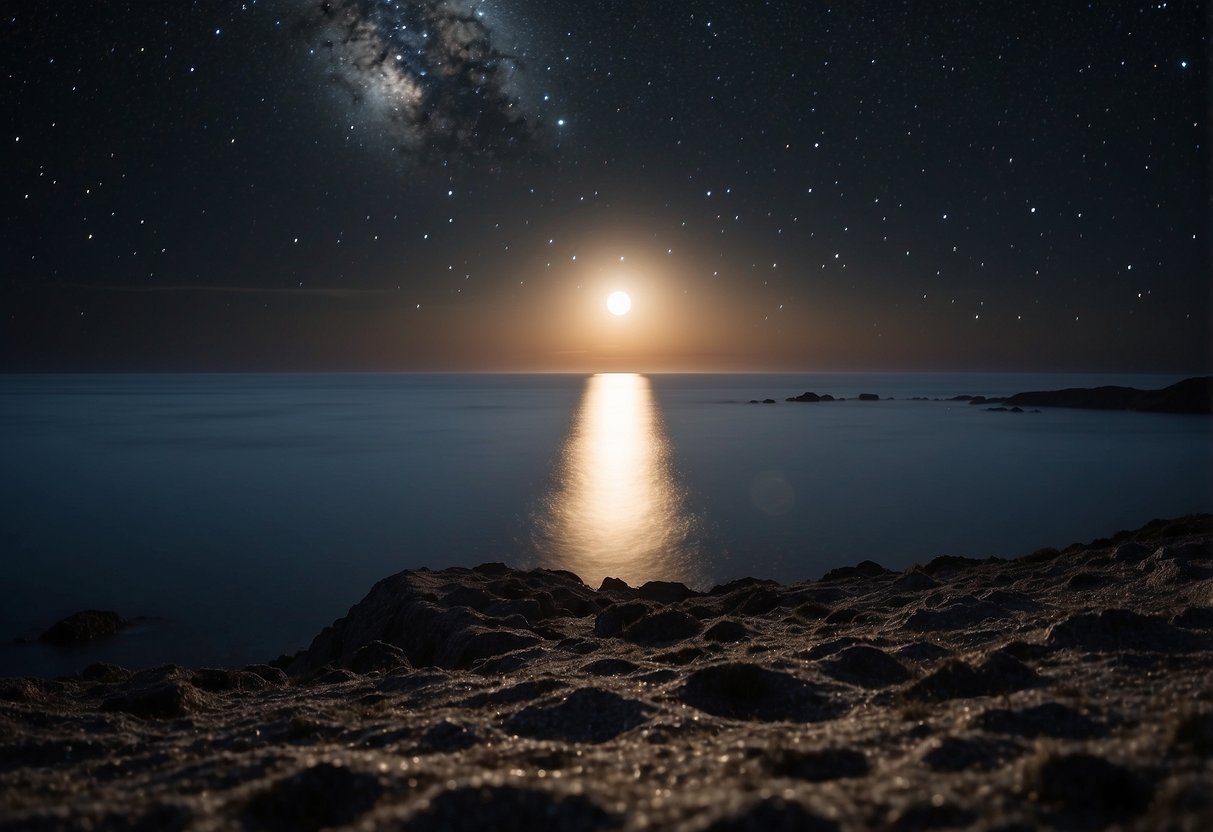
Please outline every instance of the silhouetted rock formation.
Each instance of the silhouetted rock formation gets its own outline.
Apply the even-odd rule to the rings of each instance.
[[[1036,391],[1019,393],[1004,399],[1002,403],[1008,406],[1031,407],[1055,407],[1108,410],[1124,410],[1165,413],[1213,414],[1213,377],[1193,377],[1159,390],[1141,390],[1134,388],[1115,386],[1105,386],[1094,388],[1073,388],[1051,391]]]
[[[129,625],[127,621],[114,611],[86,610],[71,615],[59,621],[46,630],[39,638],[46,643],[58,645],[75,645],[113,636]]]

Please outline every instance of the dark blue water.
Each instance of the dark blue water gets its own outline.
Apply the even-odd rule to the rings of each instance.
[[[153,619],[100,648],[66,654],[34,646],[0,647],[0,674],[68,672],[100,657],[136,666],[156,663],[239,664],[295,650],[364,594],[377,579],[406,568],[469,565],[495,559],[522,566],[553,562],[536,551],[536,533],[588,380],[583,376],[191,375],[187,376],[0,376],[0,547],[4,573],[0,638],[29,637],[75,609],[104,608]],[[1013,555],[1104,535],[1151,519],[1213,509],[1213,421],[1203,417],[1052,410],[1035,414],[992,413],[963,404],[906,399],[1116,383],[1159,388],[1175,377],[884,375],[758,376],[651,376],[652,393],[682,508],[694,521],[692,582],[708,584],[750,574],[792,581],[868,557],[896,568],[940,554]],[[850,397],[867,391],[895,401],[789,405],[781,399],[807,389]],[[745,403],[767,395],[782,400],[773,407]]]

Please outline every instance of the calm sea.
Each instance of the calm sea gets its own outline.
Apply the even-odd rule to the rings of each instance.
[[[635,583],[661,577],[705,587],[747,574],[796,581],[867,558],[898,568],[941,554],[1012,555],[1094,538],[1162,516],[1213,510],[1213,421],[1205,417],[1059,410],[1023,414],[995,413],[961,403],[909,400],[1106,384],[1161,388],[1179,377],[1022,375],[345,375],[200,375],[0,376],[0,596],[0,675],[71,672],[98,658],[137,667],[164,662],[229,665],[260,661],[306,646],[311,636],[361,598],[376,580],[405,568],[471,565],[486,561],[572,569],[595,586],[607,573]],[[109,608],[146,621],[103,646],[66,652],[7,642],[31,637],[70,611]],[[809,389],[850,400],[797,405],[782,400]],[[894,401],[856,402],[863,391]],[[747,403],[770,396],[777,406]]]

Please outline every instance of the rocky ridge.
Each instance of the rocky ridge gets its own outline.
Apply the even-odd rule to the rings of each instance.
[[[796,585],[744,578],[702,594],[671,582],[632,587],[610,578],[595,590],[568,572],[514,570],[499,564],[391,575],[297,655],[242,669],[161,668],[138,672],[98,664],[71,678],[0,680],[0,829],[611,829],[634,830],[1046,828],[1207,829],[1213,824],[1213,535],[1209,518],[1194,516],[1060,551],[1049,549],[1015,560],[944,557],[896,573],[869,561]]]

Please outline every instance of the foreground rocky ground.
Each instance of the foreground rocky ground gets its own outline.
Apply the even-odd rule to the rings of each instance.
[[[749,830],[1102,828],[1207,830],[1213,823],[1213,529],[1203,516],[1162,523],[1062,552],[1048,549],[1014,561],[941,558],[898,574],[868,562],[792,587],[746,579],[700,595],[673,583],[632,588],[610,580],[596,592],[567,572],[517,572],[498,565],[391,576],[297,656],[239,670],[168,667],[136,673],[101,664],[67,680],[0,680],[0,829],[309,829],[346,826],[369,829],[468,830],[623,829]]]

